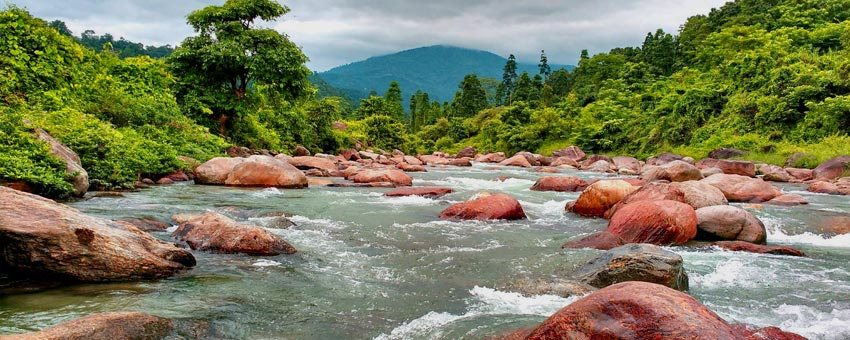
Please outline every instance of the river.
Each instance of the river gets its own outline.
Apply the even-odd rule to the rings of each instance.
[[[215,211],[241,215],[257,215],[268,212],[289,212],[297,226],[272,230],[299,249],[298,254],[264,257],[195,252],[199,265],[172,278],[150,282],[70,285],[30,294],[0,296],[0,334],[32,331],[96,312],[136,310],[170,318],[200,322],[214,339],[483,339],[506,330],[533,326],[576,299],[547,295],[523,296],[510,290],[520,282],[564,276],[599,252],[595,250],[560,250],[566,240],[605,228],[606,220],[584,218],[564,213],[565,202],[576,199],[580,193],[535,192],[528,189],[541,174],[524,169],[477,164],[470,168],[444,167],[413,174],[415,186],[433,185],[454,188],[455,192],[437,199],[417,197],[388,198],[381,195],[390,189],[313,187],[301,190],[247,189],[180,184],[154,187],[116,197],[95,198],[70,204],[84,212],[105,218],[154,217],[167,220],[173,213]],[[692,247],[668,247],[683,257],[690,277],[690,294],[730,322],[779,327],[815,339],[850,339],[850,235],[824,234],[813,226],[828,216],[850,215],[848,197],[806,193],[802,185],[781,185],[784,191],[802,194],[812,203],[802,207],[756,206],[749,209],[766,224],[769,244],[791,245],[808,253],[808,258],[750,254]],[[505,192],[519,199],[529,219],[515,222],[441,221],[436,216],[451,203],[465,201],[481,191]],[[564,172],[587,179],[606,176],[598,173]],[[269,218],[250,218],[259,226],[269,222]],[[168,233],[155,233],[158,238],[169,240]],[[500,176],[512,177],[503,182],[494,179]]]

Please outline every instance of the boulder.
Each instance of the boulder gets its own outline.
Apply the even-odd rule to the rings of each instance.
[[[251,255],[270,256],[295,253],[296,249],[277,235],[263,228],[257,226],[241,224],[223,215],[213,212],[208,212],[202,215],[189,216],[180,218],[172,217],[176,220],[181,220],[179,227],[171,234],[176,238],[187,243],[193,250],[210,251],[220,253],[242,253]]]
[[[293,151],[292,155],[296,157],[310,156],[312,155],[310,151],[304,147],[300,145],[298,145]]]
[[[234,166],[224,183],[229,186],[254,187],[299,188],[306,188],[308,185],[307,177],[299,170],[290,164],[268,156],[251,156],[244,161]]]
[[[648,201],[671,200],[682,202],[685,202],[685,196],[683,192],[676,187],[666,183],[651,183],[638,188],[637,190],[626,196],[619,202],[610,208],[603,216],[604,218],[609,219],[619,209],[628,204],[640,201]]]
[[[356,161],[360,159],[361,159],[359,152],[355,149],[345,149],[347,150],[342,150],[340,153],[340,157],[345,161]]]
[[[806,257],[805,253],[799,250],[789,246],[772,246],[762,245],[741,241],[719,241],[711,244],[711,245],[732,251],[740,251],[764,254],[784,255],[791,256]]]
[[[638,189],[627,182],[620,180],[606,180],[594,183],[587,187],[581,194],[573,206],[571,211],[579,215],[587,217],[602,217],[605,212],[629,194]]]
[[[611,216],[607,231],[622,238],[626,243],[648,243],[658,245],[680,245],[692,240],[697,234],[697,218],[694,208],[687,204],[669,200],[659,201],[638,201],[624,206]]]
[[[427,172],[427,170],[424,166],[420,165],[411,165],[405,162],[401,162],[396,165],[397,168],[403,171],[408,172]]]
[[[526,335],[523,339],[626,339],[645,340],[666,339],[739,339],[737,333],[728,323],[688,294],[657,284],[633,281],[616,284],[597,291],[561,309]]]
[[[166,177],[165,177],[156,181],[156,184],[163,185],[169,185],[174,183],[175,182]]]
[[[474,161],[478,162],[487,163],[499,163],[505,160],[506,158],[504,153],[500,152],[496,153],[480,154],[475,157]]]
[[[182,171],[177,171],[163,177],[163,178],[167,178],[172,181],[175,182],[179,182],[188,181],[190,180],[189,176]]]
[[[86,215],[72,208],[41,197],[0,186],[0,267],[8,268],[10,272],[26,276],[36,276],[58,280],[89,281],[126,281],[164,278],[195,265],[195,258],[187,251],[154,238],[139,229],[126,224]]]
[[[526,216],[519,202],[514,198],[508,195],[502,194],[495,194],[469,201],[452,205],[443,211],[439,217],[443,219],[460,220],[493,220],[497,219],[510,220],[524,219]]]
[[[571,146],[566,148],[558,150],[553,152],[552,157],[558,158],[563,157],[568,158],[576,162],[582,161],[586,156],[586,155],[579,147],[575,146]]]
[[[197,184],[224,185],[228,176],[236,165],[240,164],[246,160],[242,158],[216,157],[200,165],[194,171],[196,185]]]
[[[737,324],[732,326],[744,340],[807,340],[807,338],[794,333],[783,331],[776,327],[768,327],[760,328],[749,325]]]
[[[728,159],[743,156],[748,153],[745,151],[732,148],[719,148],[721,149],[716,149],[710,152],[708,155],[709,158],[718,159]]]
[[[422,162],[422,161],[415,157],[411,156],[403,156],[403,161],[411,165],[418,166],[426,165]]]
[[[680,255],[651,244],[627,244],[607,251],[576,269],[572,274],[575,279],[597,288],[602,288],[618,283],[630,281],[638,281],[654,283],[686,292],[688,288],[688,277],[683,266],[683,260]]]
[[[699,180],[703,178],[702,174],[698,168],[690,164],[680,160],[674,160],[659,166],[645,166],[642,170],[640,178],[646,181],[663,180],[674,182],[678,182],[694,180]]]
[[[128,224],[141,230],[147,232],[162,232],[172,226],[167,223],[158,220],[152,217],[143,217],[141,218],[129,218],[116,220],[116,222]]]
[[[574,160],[568,157],[559,157],[555,159],[554,159],[550,165],[551,166],[557,167],[568,166],[575,168],[579,166],[577,162]]]
[[[456,166],[467,167],[472,166],[472,164],[469,158],[459,158],[455,159],[451,159],[445,164],[451,166]]]
[[[788,206],[805,205],[809,203],[803,196],[796,194],[784,194],[766,202],[768,204],[784,206]]]
[[[595,162],[586,166],[581,168],[585,171],[598,172],[612,172],[616,171],[616,167],[612,164],[605,160],[599,160]]]
[[[475,157],[476,153],[476,149],[472,146],[467,146],[459,152],[458,153],[455,157],[458,158],[465,158],[463,157],[471,158]]]
[[[723,172],[721,169],[714,167],[710,168],[708,168],[700,169],[700,171],[704,178],[715,174],[723,174]]]
[[[695,209],[697,209],[709,206],[722,205],[727,205],[728,201],[722,191],[715,187],[707,183],[700,181],[673,182],[671,185],[679,189],[684,195],[684,202],[689,204]]]
[[[778,166],[772,165],[765,165],[760,168],[760,172],[763,174],[763,178],[765,181],[778,182],[790,182],[796,178],[790,174],[783,168]]]
[[[437,187],[417,187],[415,188],[401,188],[390,191],[385,193],[384,196],[391,197],[413,196],[436,197],[442,196],[453,192],[453,189],[449,188]]]
[[[525,296],[544,295],[554,295],[563,297],[582,296],[597,290],[596,288],[587,284],[578,281],[566,279],[554,278],[556,279],[541,279],[533,280],[523,279],[513,283],[504,289],[511,291],[515,291]]]
[[[356,183],[365,183],[388,182],[398,186],[412,186],[412,178],[403,172],[398,170],[386,169],[364,169],[357,172],[349,178],[351,180]]]
[[[332,173],[337,172],[338,168],[334,162],[330,160],[325,158],[306,156],[298,156],[291,158],[288,163],[293,166],[301,170],[317,169],[322,170],[328,173]]]
[[[635,158],[626,156],[617,156],[612,158],[613,163],[616,168],[621,171],[625,169],[629,169],[636,174],[640,173],[642,166],[641,162]]]
[[[787,168],[785,168],[786,172],[791,175],[795,179],[801,181],[807,181],[813,179],[813,170],[809,169]]]
[[[758,178],[752,178],[739,175],[721,174],[716,174],[703,179],[702,182],[709,184],[719,189],[730,202],[743,202],[758,203],[768,201],[782,194],[780,190],[774,186]]]
[[[756,216],[745,210],[737,207],[726,205],[719,205],[701,208],[696,210],[698,222],[698,228],[697,239],[710,241],[725,240],[735,240],[761,244],[765,244],[767,234],[764,224]]]
[[[236,158],[242,158],[247,157],[251,155],[251,150],[246,147],[242,147],[233,145],[235,146],[228,147],[225,151],[226,154],[231,157]]]
[[[595,163],[599,161],[606,161],[609,165],[613,165],[614,164],[613,160],[609,157],[604,155],[593,154],[589,156],[584,160],[579,163],[581,169],[585,170],[583,169],[589,168]]]
[[[558,173],[561,171],[557,168],[546,166],[541,166],[534,170],[534,172],[543,173]]]
[[[814,181],[807,187],[807,191],[817,193],[827,194],[834,195],[850,195],[850,185],[841,182],[835,183],[823,181]]]
[[[93,314],[59,324],[37,332],[9,335],[0,335],[0,340],[139,340],[153,340],[166,339],[174,327],[172,321],[153,315],[137,312],[108,312]]]
[[[813,178],[823,180],[834,180],[841,177],[847,176],[850,172],[850,156],[846,155],[833,158],[822,163],[813,170]]]
[[[49,152],[61,160],[66,166],[66,172],[68,175],[68,181],[72,184],[74,196],[81,197],[88,191],[89,185],[89,180],[87,171],[81,165],[80,157],[72,150],[54,138],[45,131],[41,129],[36,129],[35,134],[37,138],[48,143],[50,147]]]
[[[562,248],[569,249],[575,249],[590,248],[602,250],[609,250],[623,245],[627,243],[622,238],[607,231],[602,231],[600,232],[594,233],[575,240],[571,240],[562,245]]]
[[[651,158],[647,161],[647,164],[652,165],[656,165],[656,166],[665,164],[669,163],[673,161],[681,161],[686,158],[683,156],[668,152],[665,152],[655,157]]]
[[[756,173],[756,168],[753,162],[734,160],[721,160],[709,158],[706,158],[697,163],[697,167],[702,168],[718,168],[726,174],[732,174],[750,177],[755,177]]]
[[[416,157],[424,164],[431,165],[446,165],[449,161],[449,160],[443,157],[434,155],[420,155]]]
[[[508,166],[531,167],[532,165],[531,164],[526,157],[520,154],[516,155],[500,162],[499,161],[499,165]]]
[[[530,189],[534,191],[546,191],[569,192],[575,192],[584,190],[588,184],[583,180],[574,176],[546,176],[538,179]]]

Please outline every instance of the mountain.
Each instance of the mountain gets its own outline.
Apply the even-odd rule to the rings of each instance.
[[[379,56],[337,67],[315,75],[352,99],[356,100],[367,97],[370,91],[375,90],[379,95],[383,95],[392,80],[398,81],[403,93],[403,98],[407,99],[418,90],[429,93],[430,98],[441,102],[452,100],[460,82],[466,74],[474,73],[481,77],[489,77],[501,80],[504,66],[507,59],[491,52],[441,45],[437,45],[407,50],[387,55]],[[532,75],[539,73],[537,64],[518,63],[518,75],[525,71]],[[572,69],[573,65],[560,65],[550,64],[553,71],[562,68]]]

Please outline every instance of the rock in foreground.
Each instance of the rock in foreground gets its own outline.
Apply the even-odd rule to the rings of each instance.
[[[170,320],[149,314],[134,312],[111,312],[94,314],[60,324],[38,332],[0,336],[0,340],[157,340],[166,338],[173,329],[173,325]]]
[[[282,254],[291,254],[297,252],[295,248],[278,236],[265,229],[255,226],[240,224],[225,216],[214,212],[209,212],[202,215],[190,216],[186,218],[175,218],[175,220],[182,220],[178,229],[174,231],[173,236],[187,243],[192,249],[225,253],[243,253],[251,255],[270,256]]]
[[[650,244],[630,244],[615,248],[605,252],[573,272],[575,279],[598,288],[603,288],[618,283],[630,281],[638,281],[654,283],[675,289],[684,291],[688,289],[688,277],[684,269],[682,257],[675,253]]]
[[[462,220],[495,220],[499,219],[508,220],[515,220],[527,218],[519,202],[514,198],[505,194],[494,194],[466,202],[455,204],[450,206],[441,213],[439,217],[443,219]]]
[[[4,266],[19,274],[41,276],[51,279],[85,281],[123,281],[153,279],[168,277],[181,270],[195,265],[195,258],[188,251],[158,240],[132,226],[86,215],[72,208],[41,197],[0,186],[0,267]]]
[[[727,206],[713,206],[701,208],[696,210],[698,221],[698,238],[702,240],[714,241],[719,240],[735,240],[761,244],[765,244],[767,233],[764,225],[759,219],[749,212],[741,208],[725,205]]]

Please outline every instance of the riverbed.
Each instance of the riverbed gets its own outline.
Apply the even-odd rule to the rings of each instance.
[[[272,212],[286,212],[297,225],[286,229],[270,229],[299,249],[298,254],[262,257],[194,252],[198,266],[171,278],[152,282],[71,285],[28,294],[0,296],[0,335],[36,330],[96,312],[138,311],[201,324],[211,338],[248,339],[480,339],[508,330],[533,326],[578,298],[547,295],[523,295],[513,292],[524,282],[568,276],[569,271],[600,252],[595,250],[562,250],[559,246],[570,239],[606,228],[607,221],[564,214],[565,202],[576,199],[580,193],[535,192],[529,189],[540,174],[531,170],[476,163],[473,167],[430,167],[426,173],[413,173],[415,186],[445,186],[456,192],[436,199],[417,197],[388,198],[381,195],[391,189],[312,187],[300,190],[248,189],[180,184],[154,187],[116,197],[99,197],[70,204],[86,213],[106,218],[153,217],[166,221],[175,213],[218,211],[264,226],[271,218],[253,217]],[[808,206],[792,207],[741,204],[766,224],[769,244],[789,245],[807,252],[808,258],[753,254],[685,246],[666,248],[683,256],[690,279],[690,294],[729,322],[778,327],[815,339],[850,339],[850,234],[834,235],[817,227],[827,216],[850,216],[850,201],[847,197],[807,193],[802,185],[782,184],[783,191],[801,194],[811,202]],[[529,219],[520,221],[446,221],[436,218],[448,205],[470,199],[481,191],[508,193],[520,201]],[[566,170],[560,175],[575,175],[587,180],[608,175]],[[173,242],[164,231],[154,236]]]

